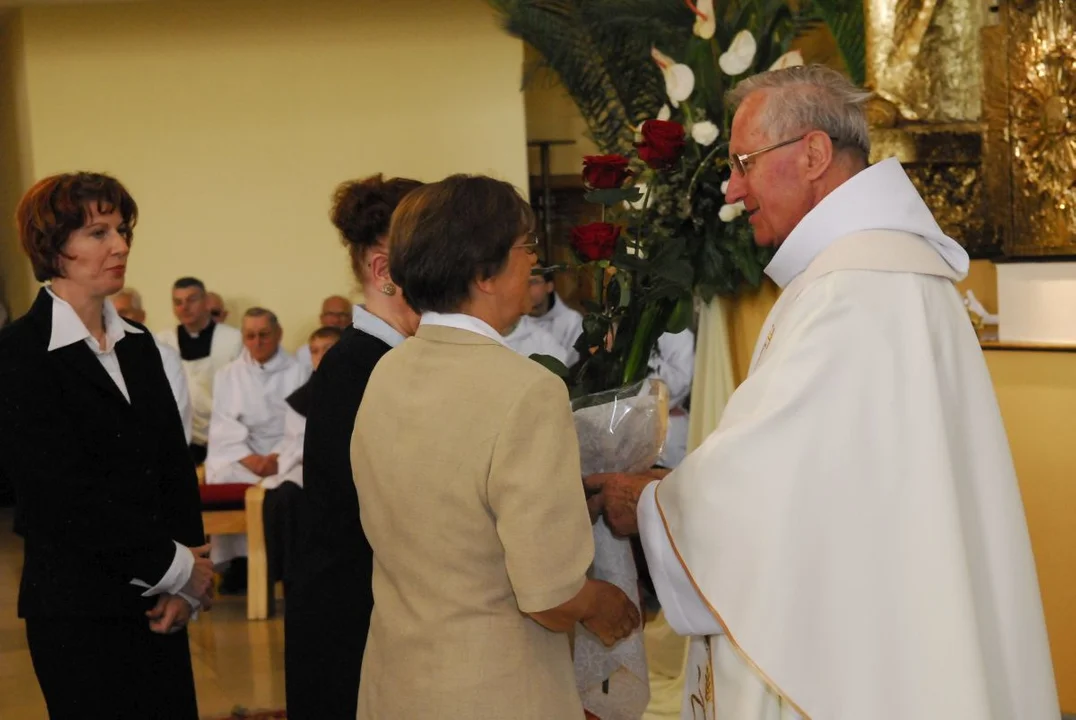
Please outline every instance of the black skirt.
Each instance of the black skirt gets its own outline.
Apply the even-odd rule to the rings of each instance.
[[[147,618],[122,617],[118,618],[26,618],[27,640],[34,668],[46,702],[51,720],[82,720],[86,718],[198,720],[198,712],[187,630],[168,635],[152,633]]]

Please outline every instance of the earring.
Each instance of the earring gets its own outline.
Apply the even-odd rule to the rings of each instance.
[[[391,296],[395,295],[396,291],[396,287],[393,283],[388,283],[381,287],[381,291],[384,295]]]

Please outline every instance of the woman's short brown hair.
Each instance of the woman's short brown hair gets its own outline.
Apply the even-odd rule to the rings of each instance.
[[[97,211],[103,214],[118,210],[122,218],[120,230],[130,244],[133,239],[133,228],[137,221],[137,206],[133,198],[119,181],[107,175],[97,173],[80,172],[54,175],[41,180],[28,190],[22,198],[16,210],[16,223],[21,246],[31,262],[36,281],[43,282],[60,276],[59,261],[63,248],[72,232],[84,226],[90,217],[89,207],[94,204]]]
[[[380,173],[360,180],[347,181],[339,185],[335,191],[330,216],[331,221],[341,234],[342,241],[348,249],[354,275],[361,281],[361,265],[365,250],[376,246],[388,231],[392,214],[400,200],[410,192],[423,184],[419,181],[405,178],[384,179]]]
[[[416,312],[454,312],[468,299],[472,282],[497,275],[506,265],[512,246],[519,237],[534,230],[534,213],[526,201],[511,184],[484,176],[453,175],[437,183],[427,185],[411,193],[401,201],[392,217],[389,233],[390,274],[402,290],[405,299]]]

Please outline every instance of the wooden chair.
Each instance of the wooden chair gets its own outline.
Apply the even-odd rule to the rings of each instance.
[[[259,485],[231,484],[221,485],[205,485],[204,480],[204,466],[198,466],[199,486],[203,507],[202,514],[204,530],[208,536],[231,534],[243,534],[247,536],[248,556],[247,620],[268,619],[272,605],[272,589],[269,583],[263,516],[264,488]]]

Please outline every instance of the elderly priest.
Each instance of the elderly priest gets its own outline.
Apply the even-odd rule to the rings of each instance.
[[[737,109],[730,139],[732,174],[725,201],[743,201],[758,244],[779,247],[766,272],[784,290],[760,334],[749,376],[728,403],[719,427],[665,479],[620,475],[589,478],[590,486],[602,486],[606,520],[618,533],[640,532],[653,580],[671,627],[693,637],[683,717],[747,720],[968,720],[986,718],[1056,720],[1060,715],[1032,552],[1008,443],[982,353],[953,283],[965,276],[969,263],[965,251],[943,233],[895,158],[868,167],[869,140],[862,105],[867,96],[834,71],[815,66],[773,71],[743,81],[732,94]]]

